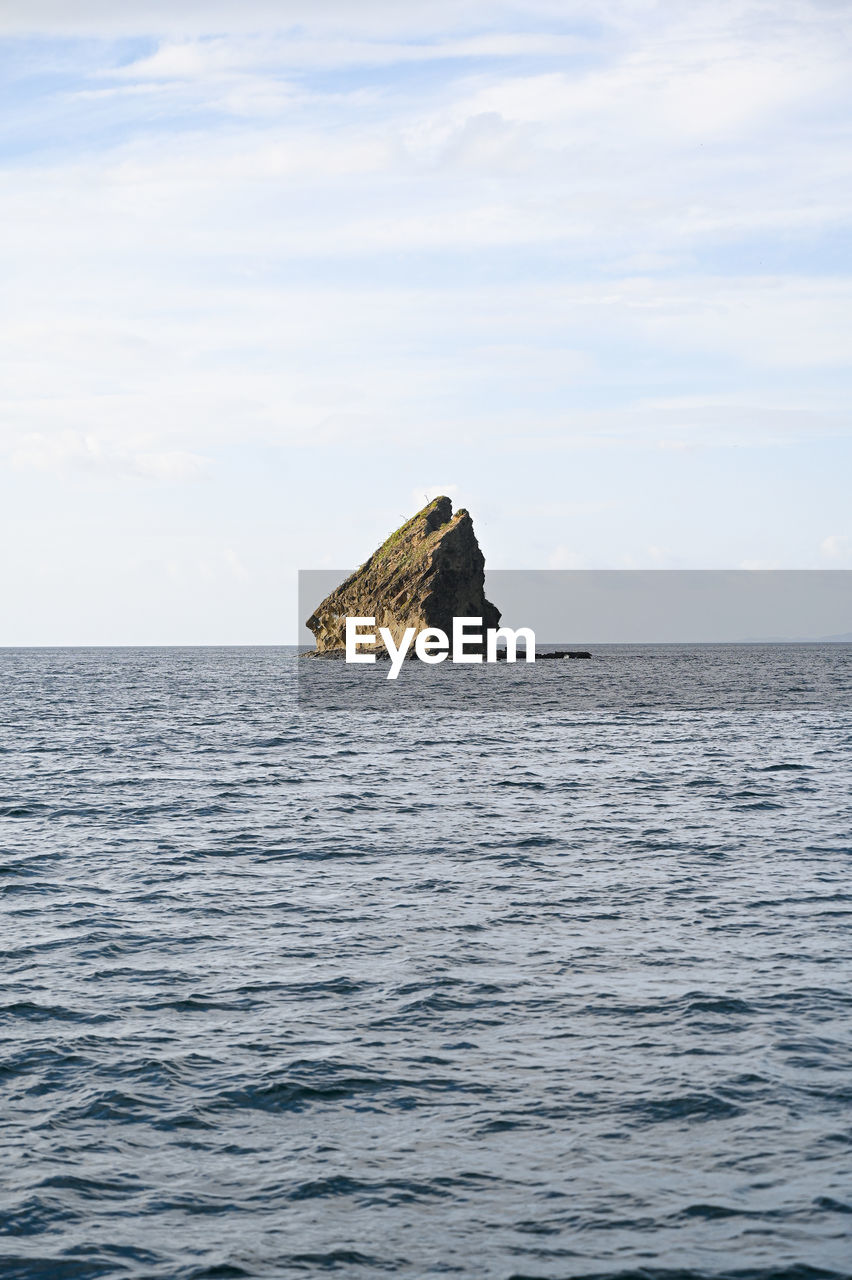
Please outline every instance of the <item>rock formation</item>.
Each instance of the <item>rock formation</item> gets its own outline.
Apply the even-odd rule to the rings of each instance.
[[[484,558],[477,541],[469,512],[460,508],[453,516],[451,500],[442,495],[431,502],[392,534],[367,560],[318,606],[306,624],[316,638],[316,652],[333,654],[345,650],[345,617],[376,617],[376,628],[387,627],[398,644],[406,628],[439,628],[451,635],[454,616],[482,617],[484,629],[498,627],[501,614],[484,596]]]

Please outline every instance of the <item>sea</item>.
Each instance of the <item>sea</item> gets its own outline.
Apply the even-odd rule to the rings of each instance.
[[[852,645],[593,646],[591,660],[467,666],[408,663],[393,683],[386,670],[299,658],[296,648],[0,649],[0,1276],[5,1280],[226,1280],[316,1277],[495,1280],[837,1280],[852,1277]]]

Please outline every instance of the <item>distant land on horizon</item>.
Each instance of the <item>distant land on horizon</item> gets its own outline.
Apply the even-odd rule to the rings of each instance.
[[[771,637],[749,638],[740,642],[750,644],[814,644],[837,643],[852,643],[852,632],[816,637]]]

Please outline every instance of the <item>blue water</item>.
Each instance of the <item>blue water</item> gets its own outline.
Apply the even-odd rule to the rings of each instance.
[[[806,1278],[852,1276],[852,796],[852,646],[599,649],[591,662],[468,668],[407,666],[394,687],[380,670],[305,661],[286,649],[0,650],[0,867],[3,901],[0,1009],[0,1275],[5,1278],[385,1277],[671,1277]]]

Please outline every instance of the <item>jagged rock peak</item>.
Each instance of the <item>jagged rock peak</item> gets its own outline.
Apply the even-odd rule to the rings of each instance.
[[[484,628],[499,626],[500,612],[484,595],[484,561],[468,511],[461,507],[454,515],[449,497],[440,495],[388,537],[364,563],[318,606],[305,625],[314,633],[318,653],[344,649],[346,616],[376,617],[376,627],[388,626],[397,644],[407,627],[414,626],[418,631],[432,626],[451,633],[453,616],[482,617]]]

